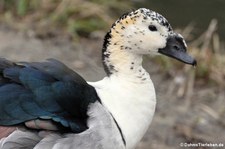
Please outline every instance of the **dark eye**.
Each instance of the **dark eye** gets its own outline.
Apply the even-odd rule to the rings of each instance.
[[[157,30],[156,26],[152,25],[149,25],[149,30],[153,31],[157,31]]]

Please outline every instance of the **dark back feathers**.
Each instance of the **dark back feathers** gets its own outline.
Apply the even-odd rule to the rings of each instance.
[[[79,75],[67,67],[62,63],[54,59],[50,59],[45,62],[34,62],[30,63],[26,62],[14,63],[0,57],[0,125],[16,125],[24,122],[30,120],[39,118],[44,119],[51,119],[57,123],[61,124],[62,126],[70,128],[74,132],[80,132],[87,129],[87,112],[89,104],[99,100],[95,89],[91,86]]]

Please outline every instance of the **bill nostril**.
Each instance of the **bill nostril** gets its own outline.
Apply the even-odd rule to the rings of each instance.
[[[178,51],[179,51],[180,48],[176,45],[173,45],[173,48]]]
[[[186,52],[186,48],[179,47],[178,45],[173,45],[173,49],[177,50],[175,51]]]

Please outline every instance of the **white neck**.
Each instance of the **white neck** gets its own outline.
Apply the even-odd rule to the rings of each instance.
[[[120,62],[118,62],[113,64],[114,68],[116,71],[109,77],[112,78],[119,78],[135,83],[144,83],[150,80],[150,78],[149,74],[142,66],[142,56],[136,55],[130,55],[126,54],[128,55],[124,58],[120,60],[116,60]],[[132,57],[134,58],[131,58]]]
[[[94,86],[104,106],[110,111],[120,127],[125,138],[127,148],[130,149],[134,148],[144,135],[146,132],[151,122],[152,118],[154,114],[156,101],[155,90],[149,75],[146,71],[142,66],[142,56],[134,53],[125,47],[121,46],[125,42],[118,36],[114,36],[113,32],[112,33],[113,37],[103,49],[103,63],[107,72],[108,72],[108,76],[101,81],[93,83],[88,83],[93,86]]]
[[[155,109],[156,99],[155,94],[155,90],[149,75],[142,66],[142,56],[129,53],[122,53],[126,51],[116,53],[119,52],[115,50],[110,53],[111,54],[108,60],[109,64],[113,66],[112,74],[101,81],[93,83],[89,83],[94,86],[102,102],[107,108],[111,112],[118,124],[121,129],[126,141],[128,149],[134,148],[141,139],[147,130],[151,122]]]
[[[130,51],[124,47],[123,46],[121,47],[122,44],[117,42],[118,41],[111,41],[111,43],[103,53],[103,63],[106,69],[109,73],[108,75],[117,76],[119,77],[130,78],[130,81],[140,82],[144,82],[151,79],[150,78],[149,75],[142,66],[142,55],[137,54]],[[118,43],[117,44],[115,47],[114,43]]]

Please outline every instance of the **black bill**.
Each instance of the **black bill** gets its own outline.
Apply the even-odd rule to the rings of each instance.
[[[164,55],[166,55],[168,56],[176,59],[187,64],[189,64],[194,66],[198,65],[197,64],[196,60],[189,55],[188,55],[184,41],[182,37],[178,35],[168,36],[166,47],[158,50],[158,52]]]

